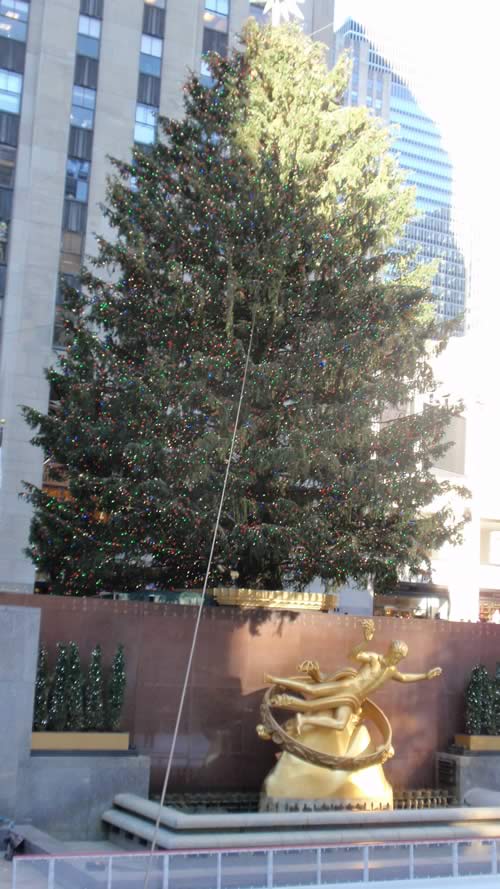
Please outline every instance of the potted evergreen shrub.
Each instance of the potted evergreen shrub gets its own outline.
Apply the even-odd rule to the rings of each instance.
[[[473,751],[500,751],[500,672],[498,663],[494,680],[489,676],[488,671],[484,665],[478,665],[473,668],[466,691],[465,700],[465,734],[455,735],[455,742],[457,746]]]
[[[78,646],[74,641],[67,644],[58,643],[54,675],[50,677],[47,650],[43,646],[40,650],[36,680],[32,743],[33,750],[92,750],[123,751],[129,748],[129,733],[119,731],[126,684],[125,662],[123,644],[118,646],[108,678],[104,676],[101,645],[96,645],[91,654],[89,666],[86,676],[83,670]]]

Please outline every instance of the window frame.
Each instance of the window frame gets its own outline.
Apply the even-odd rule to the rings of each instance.
[[[97,91],[89,87],[85,87],[77,84],[73,84],[72,101],[70,119],[71,125],[88,131],[93,130],[94,125]],[[83,125],[74,119],[74,109],[81,109],[82,112],[87,112],[87,116],[90,121],[90,126]],[[76,101],[77,90],[81,92],[82,101]],[[75,114],[75,119],[79,116]],[[87,104],[84,100],[87,99]]]
[[[0,67],[0,110],[8,113],[19,114],[20,110],[23,84],[23,75],[17,72],[14,72]],[[15,109],[12,107],[5,107],[2,103],[2,96],[15,97]],[[18,82],[19,86],[19,90],[9,89],[9,85],[12,85],[12,82]],[[2,80],[6,83],[4,87]]]
[[[230,4],[229,0],[205,0],[204,5],[204,10],[228,17]]]
[[[140,144],[145,145],[151,145],[155,143],[157,134],[157,121],[159,108],[142,103],[137,103],[136,106],[134,130],[134,140]],[[149,138],[141,138],[141,135],[147,136]]]
[[[15,179],[16,156],[17,152],[15,147],[4,144],[0,144],[0,187],[13,188]],[[2,177],[3,172],[5,175],[5,181]]]
[[[80,203],[87,203],[90,184],[91,166],[91,162],[80,158],[68,157],[66,163],[65,190],[65,198]],[[73,182],[75,185],[74,193],[68,190],[68,185]],[[78,171],[76,175],[70,172],[70,167],[77,168]],[[81,186],[84,193],[83,197],[78,195],[79,186]],[[82,168],[86,168],[86,175],[82,176],[81,173]]]
[[[79,14],[78,30],[78,34],[100,40],[101,34],[101,20],[95,17],[90,16],[83,14]]]
[[[141,54],[150,55],[161,60],[163,53],[163,41],[161,38],[148,34],[141,34]],[[152,51],[156,48],[157,51]]]

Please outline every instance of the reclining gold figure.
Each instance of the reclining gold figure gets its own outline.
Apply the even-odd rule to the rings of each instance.
[[[307,797],[373,801],[378,805],[392,805],[392,791],[383,773],[382,764],[393,755],[391,728],[386,716],[368,696],[390,680],[406,683],[435,678],[442,674],[439,666],[419,675],[399,672],[397,665],[409,653],[405,642],[393,641],[385,654],[366,650],[374,635],[374,621],[365,619],[361,623],[365,639],[349,653],[360,665],[357,669],[345,668],[328,677],[322,676],[317,661],[305,661],[298,667],[302,676],[292,677],[265,676],[265,680],[272,685],[265,695],[261,710],[262,722],[257,728],[260,737],[282,744],[285,751],[265,782],[264,796],[300,799],[300,792]],[[274,708],[292,711],[297,715],[282,726],[271,713]],[[366,724],[371,721],[382,736],[381,744],[375,745]]]

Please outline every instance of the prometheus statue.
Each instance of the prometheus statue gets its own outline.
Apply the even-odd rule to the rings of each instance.
[[[361,624],[365,639],[349,653],[358,663],[358,669],[345,668],[328,677],[322,674],[316,661],[304,661],[298,668],[302,676],[286,678],[269,675],[264,678],[271,686],[266,693],[261,708],[262,723],[256,728],[260,737],[281,744],[284,749],[276,766],[266,779],[263,795],[266,808],[277,806],[281,799],[330,801],[333,805],[360,805],[367,808],[392,806],[392,790],[383,772],[383,763],[394,754],[390,722],[383,712],[368,696],[390,680],[406,683],[432,679],[442,674],[439,666],[421,674],[401,673],[396,665],[409,653],[405,642],[393,641],[384,655],[367,649],[374,635],[374,621],[365,619]],[[282,726],[271,712],[275,708],[291,711],[296,715]],[[378,744],[371,738],[371,723],[381,736]]]

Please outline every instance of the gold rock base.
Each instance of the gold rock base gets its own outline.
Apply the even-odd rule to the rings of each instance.
[[[41,751],[129,751],[129,733],[119,732],[72,732],[38,731],[32,733],[31,750]]]
[[[475,735],[457,734],[455,737],[455,744],[460,747],[476,752],[487,751],[500,752],[500,736],[494,735]]]
[[[262,804],[267,805],[266,800],[271,800],[273,805],[296,805],[301,801],[304,806],[327,804],[328,808],[361,808],[369,810],[393,808],[393,792],[381,764],[350,772],[337,769],[329,769],[308,763],[287,752],[283,752],[275,766],[265,780],[262,791]],[[342,732],[326,732],[322,729],[309,728],[304,734],[303,742],[315,749],[335,755],[355,756],[376,750],[365,725],[359,725],[351,735],[349,729]]]
[[[278,591],[232,588],[214,588],[212,592],[218,604],[223,605],[235,606],[247,609],[258,609],[304,611],[327,611],[335,609],[339,603],[337,594],[317,593],[308,593],[285,591]]]

